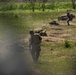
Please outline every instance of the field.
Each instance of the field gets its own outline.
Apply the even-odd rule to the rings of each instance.
[[[53,10],[50,12],[30,12],[20,11],[14,10],[16,11],[10,11],[0,12],[0,31],[1,29],[0,35],[1,35],[0,39],[3,39],[1,40],[0,41],[4,41],[5,39],[9,40],[9,38],[15,41],[12,42],[22,40],[23,43],[25,47],[25,53],[30,60],[27,61],[31,64],[32,64],[32,69],[34,73],[33,75],[76,75],[76,34],[75,36],[76,32],[76,18],[71,22],[69,23],[72,25],[68,26],[67,27],[67,23],[64,21],[60,21],[58,26],[53,25],[49,25],[49,22],[55,20],[56,20],[58,23],[57,18],[59,15],[64,15],[66,11],[67,10],[57,11],[53,11]],[[40,61],[36,64],[35,65],[31,59],[30,53],[28,49],[28,40],[29,36],[28,31],[31,29],[38,29],[36,28],[41,28],[45,30],[46,30],[46,31],[48,35],[49,36],[43,37],[41,38],[43,38],[41,46],[42,47],[41,54],[39,60]],[[69,44],[68,48],[67,46],[66,48],[66,40],[68,45]],[[75,14],[76,16],[76,12],[72,12]],[[3,34],[5,35],[2,35]]]
[[[41,54],[39,61],[39,63],[35,65],[35,69],[36,73],[40,74],[41,75],[75,75],[76,73],[76,69],[75,65],[76,67],[75,61],[76,63],[76,41],[75,43],[76,37],[75,39],[76,35],[75,37],[76,28],[75,21],[76,19],[75,19],[72,21],[70,26],[67,26],[67,24],[64,20],[64,22],[61,21],[59,26],[49,25],[49,23],[48,25],[49,21],[55,20],[57,21],[57,19],[56,19],[59,14],[60,13],[54,13],[53,11],[53,16],[51,16],[51,13],[49,13],[43,17],[45,17],[45,19],[41,21],[40,19],[40,21],[36,20],[39,21],[33,24],[37,26],[34,26],[34,30],[36,27],[36,30],[39,26],[39,28],[42,27],[45,31],[46,29],[46,31],[48,35],[47,37],[41,37],[43,38],[42,43],[42,47],[41,45],[42,49]],[[67,42],[65,41],[68,41],[69,47],[67,48],[65,43]],[[60,14],[65,14],[64,12]],[[40,13],[38,16],[39,18]],[[50,20],[49,19],[50,17]]]

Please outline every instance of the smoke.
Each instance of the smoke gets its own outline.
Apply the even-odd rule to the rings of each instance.
[[[0,38],[0,75],[31,75],[31,70],[29,65],[28,67],[29,63],[28,65],[27,60],[29,58],[25,58],[26,54],[25,56],[25,52],[26,48],[23,47],[17,42],[13,39],[12,38],[10,35],[11,34],[7,31],[3,32],[1,30],[0,35],[1,35]]]

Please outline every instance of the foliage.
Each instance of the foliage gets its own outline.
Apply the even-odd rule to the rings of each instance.
[[[64,44],[65,48],[67,48],[71,47],[71,43],[70,42],[66,40]]]
[[[7,3],[0,3],[0,8],[1,12],[3,9],[3,11],[10,10],[18,10],[19,9],[24,10],[28,10],[32,9],[32,7],[31,3],[15,3],[17,2],[13,3],[9,3],[5,2]],[[65,9],[72,8],[72,3],[70,2],[53,2],[49,3],[45,3],[45,7],[44,5],[45,9]],[[42,9],[43,3],[35,3],[34,6],[35,9],[40,10]]]

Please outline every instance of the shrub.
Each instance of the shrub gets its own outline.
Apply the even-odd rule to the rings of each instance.
[[[70,42],[66,40],[64,44],[65,48],[67,48],[71,47],[71,46]]]
[[[45,4],[45,8],[48,9],[54,9],[54,3],[50,3],[52,4]]]

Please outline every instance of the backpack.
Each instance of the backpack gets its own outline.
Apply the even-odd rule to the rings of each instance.
[[[34,44],[40,44],[42,39],[40,36],[41,35],[35,34],[34,35],[32,38]]]

